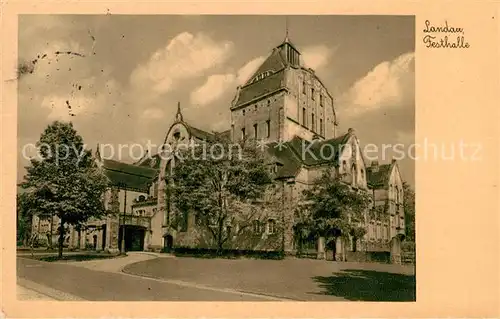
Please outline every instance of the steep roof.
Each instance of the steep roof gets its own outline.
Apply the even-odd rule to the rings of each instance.
[[[186,123],[184,123],[187,127],[191,135],[192,136],[202,140],[207,140],[209,141],[214,139],[215,138],[215,134],[201,129],[197,128]]]
[[[276,91],[285,87],[284,79],[285,75],[284,68],[260,80],[246,85],[241,88],[238,95],[236,103],[233,105],[232,109],[236,108],[266,94]]]
[[[146,167],[155,169],[159,169],[160,162],[160,158],[159,154],[156,154],[150,157],[149,156],[136,165],[138,165],[142,167]]]
[[[104,159],[102,162],[102,169],[112,185],[119,186],[141,191],[147,192],[150,184],[157,174],[157,170],[143,166],[124,163],[117,161]]]
[[[278,142],[272,142],[267,144],[267,153],[271,162],[279,163],[276,177],[281,178],[292,177],[297,175],[302,165],[302,163],[299,157],[297,157],[290,147],[285,144],[284,147],[279,147]]]
[[[373,166],[366,167],[367,179],[367,183],[371,188],[375,188],[379,189],[388,187],[390,177],[394,163],[389,164],[385,164]]]
[[[247,81],[244,86],[246,86],[252,83],[254,77],[267,71],[271,71],[275,73],[285,68],[286,64],[286,61],[282,53],[283,52],[276,47],[267,58],[253,74]]]
[[[284,143],[280,146],[277,142],[272,142],[267,145],[267,152],[270,158],[273,158],[281,164],[278,168],[278,177],[289,177],[296,176],[301,166],[311,166],[337,163],[343,147],[352,135],[351,133],[347,133],[336,138],[320,141],[308,141],[296,136],[291,140]],[[320,153],[323,146],[323,154]],[[326,149],[324,145],[329,145]]]

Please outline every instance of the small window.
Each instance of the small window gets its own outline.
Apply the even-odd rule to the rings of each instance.
[[[312,119],[311,123],[312,129],[313,131],[317,130],[315,128],[315,116],[316,115],[312,114],[312,118],[310,119]]]
[[[258,106],[256,103],[254,107],[255,109],[256,111],[258,107]]]
[[[179,131],[176,131],[173,135],[175,140],[179,140],[180,139],[180,135],[181,135]]]
[[[242,138],[244,139],[246,134],[245,133],[245,128],[242,128],[241,130],[242,134]]]
[[[267,138],[270,138],[270,132],[271,134],[270,129],[270,120],[268,120],[266,121],[267,129]]]
[[[270,107],[271,101],[269,100],[267,100],[267,106]]]
[[[323,96],[324,95],[320,94],[320,106],[323,106],[323,102],[324,98],[323,100]]]
[[[320,134],[324,136],[323,127],[323,120],[321,119],[319,120],[320,126]]]
[[[313,87],[311,90],[311,98],[314,102],[315,98],[315,91]]]
[[[258,137],[258,124],[254,124],[253,126],[254,130],[254,138],[257,139]]]
[[[302,93],[305,94],[306,94],[306,83],[304,79],[302,82]]]
[[[268,234],[272,234],[275,233],[275,220],[273,219],[269,219],[268,222]]]
[[[302,123],[305,127],[306,125],[306,110],[304,107],[302,110]]]

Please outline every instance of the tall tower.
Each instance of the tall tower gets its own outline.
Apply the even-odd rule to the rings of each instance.
[[[245,84],[238,88],[231,107],[231,131],[233,140],[239,140],[244,137],[268,141],[285,141],[297,136],[307,140],[317,139],[330,139],[336,136],[337,121],[333,103],[333,98],[313,70],[304,66],[300,52],[294,44],[289,40],[288,28],[283,42],[273,49],[267,58]]]

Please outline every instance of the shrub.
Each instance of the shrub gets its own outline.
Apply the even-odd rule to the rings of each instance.
[[[267,251],[245,250],[240,250],[224,249],[218,252],[216,249],[205,249],[185,247],[180,247],[173,249],[174,256],[185,257],[208,258],[225,258],[229,259],[244,258],[267,259],[273,259],[278,260],[284,258],[283,252],[279,251]]]

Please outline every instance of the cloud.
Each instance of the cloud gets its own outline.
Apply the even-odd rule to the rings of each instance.
[[[161,119],[164,115],[164,111],[158,108],[148,108],[150,109],[146,109],[142,114],[142,118],[147,119]]]
[[[329,60],[336,50],[336,48],[332,49],[324,45],[316,45],[318,46],[313,46],[305,48],[302,52],[302,56],[303,60],[305,66],[309,68],[316,69],[320,68],[326,65]]]
[[[263,56],[259,56],[259,57],[253,59],[248,62],[237,71],[237,76],[236,74],[238,85],[242,85],[248,81],[248,80],[254,73],[258,68],[264,61],[267,58]]]
[[[362,78],[355,82],[353,86],[339,99],[339,103],[347,116],[357,116],[369,111],[378,110],[382,108],[399,107],[414,103],[414,88],[415,84],[414,59],[415,55],[413,51],[402,55],[391,61],[386,61],[381,63],[376,66]]]
[[[137,67],[131,74],[131,84],[137,87],[144,88],[152,87],[154,92],[159,93],[164,93],[170,91],[174,86],[177,81],[198,76],[204,72],[222,64],[230,57],[233,47],[233,43],[228,41],[217,42],[208,36],[202,33],[194,35],[188,32],[183,32],[174,37],[165,47],[155,52],[150,58],[148,62]]]
[[[203,85],[194,90],[191,94],[191,104],[204,105],[209,104],[219,98],[226,91],[233,86],[235,79],[235,75],[231,74],[218,74],[209,76]]]

